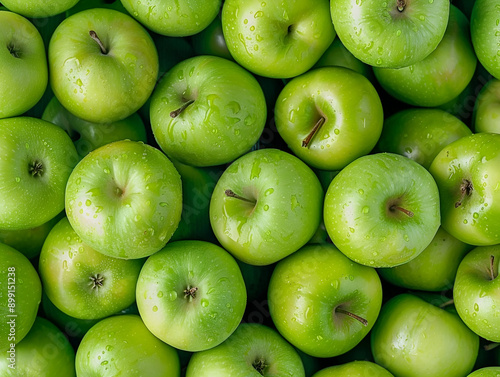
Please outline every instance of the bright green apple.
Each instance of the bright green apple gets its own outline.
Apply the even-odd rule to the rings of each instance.
[[[383,108],[379,97],[374,87],[364,76],[349,69],[341,67],[323,67],[308,72],[291,80],[280,93],[275,106],[275,121],[278,132],[294,153],[310,166],[325,170],[339,170],[357,158],[367,154],[374,148],[382,131],[383,121]]]
[[[335,29],[340,39],[347,49],[357,58],[367,64],[378,67],[397,68],[411,65],[422,60],[435,50],[444,35],[448,22],[450,2],[446,0],[421,1],[417,0],[373,0],[369,1],[331,0],[331,15]]]
[[[46,89],[48,81],[48,69],[44,44],[40,34],[34,25],[25,18],[15,13],[6,11],[0,11],[0,43],[3,47],[0,51],[0,64],[2,68],[0,72],[0,118],[4,118],[21,115],[32,107],[40,100]]]
[[[91,328],[85,335],[77,350],[75,363],[78,377],[114,377],[118,376],[137,377],[180,377],[179,357],[175,349],[164,343],[150,333],[139,316],[135,315],[122,315],[104,319]]]
[[[0,119],[0,229],[9,230],[16,230],[32,228],[42,225],[52,219],[64,209],[64,192],[69,175],[78,161],[76,150],[69,136],[58,127],[50,123],[39,119],[24,117]]]
[[[457,97],[467,86],[473,77],[477,63],[477,59],[470,39],[469,22],[465,15],[457,8],[451,4],[448,26],[443,38],[435,50],[425,58],[406,67],[394,69],[374,67],[373,71],[378,81],[387,92],[399,100],[415,106],[434,107],[442,105]],[[440,1],[435,0],[434,4]]]
[[[332,241],[346,256],[359,263],[373,267],[392,267],[408,262],[416,257],[430,244],[440,226],[439,195],[436,184],[427,170],[409,158],[389,153],[379,153],[358,158],[341,171],[332,181],[325,196],[324,211],[324,220],[327,231]]]
[[[374,363],[367,361],[354,361],[341,365],[333,366],[323,369],[312,376],[313,377],[347,377],[345,376],[354,377],[394,377],[390,372],[378,365]]]
[[[10,10],[26,17],[43,18],[59,14],[74,6],[79,0],[53,0],[49,1],[41,0],[2,0],[2,4]]]
[[[472,134],[471,130],[461,121],[454,116],[442,110],[436,109],[408,109],[396,113],[385,120],[381,136],[376,147],[382,152],[387,152],[400,154],[417,162],[428,169],[435,157],[444,147],[452,142],[461,138]]]
[[[254,0],[225,0],[222,10],[222,22],[224,36],[230,53],[237,62],[250,71],[261,76],[276,78],[288,78],[297,76],[309,70],[323,54],[333,40],[336,34],[329,15],[329,0],[317,0],[313,2],[298,0],[290,0],[285,2]]]
[[[473,117],[474,130],[478,133],[482,132],[491,133],[500,133],[500,122],[497,120],[500,115],[500,80],[492,79],[482,88],[475,102]]]
[[[136,298],[139,311],[144,323],[155,336],[174,347],[182,350],[194,352],[212,348],[222,343],[236,330],[244,314],[247,299],[244,281],[240,270],[234,258],[222,248],[211,243],[202,241],[178,241],[170,243],[160,251],[149,258],[142,269],[137,283]]]
[[[158,150],[140,142],[125,140],[108,144],[95,150],[82,159],[72,172],[66,188],[66,211],[70,224],[84,243],[101,253],[112,257],[130,259],[146,257],[160,250],[168,241],[176,229],[180,220],[182,208],[182,193],[180,176],[168,158]]]
[[[479,337],[470,330],[455,313],[451,313],[433,305],[416,296],[409,294],[399,294],[383,305],[378,319],[371,333],[371,343],[375,362],[385,368],[398,377],[451,377],[466,376],[472,369],[478,353],[479,343]]]
[[[146,101],[154,89],[159,67],[157,50],[147,31],[136,20],[121,12],[110,9],[95,8],[83,11],[66,18],[56,29],[50,42],[48,53],[51,86],[56,96],[63,106],[79,118],[96,123],[111,123],[127,117],[136,112]]]
[[[305,377],[304,367],[299,356],[292,346],[285,341],[276,331],[263,325],[251,323],[253,324],[241,324],[235,332],[222,344],[214,348],[194,354],[188,365],[186,377],[207,377],[224,376],[239,377],[262,376],[282,376]]]
[[[486,367],[477,370],[467,376],[468,377],[498,377],[500,374],[500,367]]]
[[[473,7],[471,17],[471,37],[475,52],[480,63],[485,67],[488,72],[496,78],[500,80],[500,56],[498,53],[498,45],[500,42],[500,27],[496,20],[500,18],[500,0],[476,0]]]
[[[374,325],[380,310],[382,301],[382,286],[376,271],[372,268],[360,265],[347,258],[334,246],[330,244],[308,245],[278,263],[272,275],[268,291],[269,308],[274,324],[281,334],[293,345],[307,354],[322,358],[340,355],[355,347],[367,334]]]
[[[265,265],[274,263],[299,249],[314,235],[320,223],[323,192],[320,182],[312,170],[302,161],[288,153],[275,149],[262,149],[248,153],[234,162],[224,171],[215,188],[210,202],[210,218],[213,231],[222,246],[240,260],[246,263],[256,265]]]
[[[436,157],[429,168],[439,188],[441,208],[442,225],[445,230],[458,239],[468,244],[481,246],[499,244],[500,241],[500,134],[479,133],[459,139],[445,147]]]

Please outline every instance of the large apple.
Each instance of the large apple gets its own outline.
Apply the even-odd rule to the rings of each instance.
[[[18,14],[6,11],[0,11],[0,44],[5,47],[0,50],[0,64],[2,68],[0,72],[0,118],[4,118],[21,115],[32,107],[40,100],[46,89],[48,81],[48,70],[44,44],[40,34],[33,24]]]
[[[230,53],[237,62],[250,71],[261,76],[277,78],[287,78],[294,77],[305,72],[313,66],[332,42],[335,36],[335,30],[329,16],[329,0],[317,0],[313,2],[299,0],[283,1],[239,0],[225,0],[222,10],[222,22],[224,36]]]
[[[2,0],[3,5],[13,12],[20,14],[27,17],[42,18],[49,17],[63,12],[74,6],[79,0],[54,0],[50,1],[40,0]]]
[[[51,86],[56,96],[63,106],[75,115],[90,122],[107,123],[126,118],[138,110],[147,100],[155,85],[159,67],[158,56],[154,43],[145,29],[132,18],[119,11],[108,9],[90,9],[75,14],[65,19],[56,29],[50,42],[48,53]]]
[[[358,158],[335,176],[326,193],[324,207],[324,220],[327,232],[335,245],[347,256],[358,263],[374,267],[392,267],[408,262],[418,256],[432,240],[440,225],[439,196],[436,184],[427,170],[409,158],[389,153],[379,153]]]
[[[66,189],[66,211],[70,223],[83,242],[99,252],[112,257],[131,259],[146,257],[160,250],[168,241],[178,226],[182,209],[182,193],[180,176],[168,158],[158,150],[146,144],[125,140],[108,144],[93,151],[80,161],[71,174]]]

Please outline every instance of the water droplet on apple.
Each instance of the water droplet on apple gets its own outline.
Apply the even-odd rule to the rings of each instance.
[[[245,25],[248,24],[248,19],[244,19],[244,21],[243,21]]]
[[[362,208],[362,212],[365,214],[368,214],[370,210],[371,209],[367,206],[365,206]]]
[[[208,307],[209,303],[210,302],[206,299],[202,299],[201,302],[201,306],[205,308]]]
[[[337,135],[341,134],[340,133],[340,130],[336,128],[334,130],[334,134]]]
[[[352,233],[356,232],[355,231],[355,229],[351,227],[350,226],[349,231]]]
[[[468,222],[467,218],[466,220],[465,218],[463,221],[464,224],[467,224]]]
[[[267,205],[264,206],[264,211],[268,211],[269,210],[269,206]]]
[[[479,307],[477,303],[474,304],[474,309],[475,311],[479,311]]]
[[[317,335],[317,337],[316,337],[318,341],[324,340],[322,339],[324,338],[320,335]]]
[[[264,15],[263,11],[258,11],[254,14],[254,18],[256,18],[263,17]]]
[[[158,307],[157,306],[153,306],[152,310],[153,312],[157,312],[158,311]]]
[[[16,177],[15,180],[18,184],[21,180],[21,178],[20,177]]]
[[[67,260],[64,260],[62,264],[62,266],[64,270],[68,270],[68,265]]]
[[[396,33],[396,37],[397,35],[399,37],[401,34],[402,33],[401,30],[398,29]]]
[[[425,21],[425,16],[424,15],[420,15],[419,18],[421,21]]]
[[[90,199],[87,199],[85,203],[87,205],[85,206],[90,206],[92,204]]]
[[[175,291],[171,291],[168,296],[170,301],[173,301],[177,299],[177,292]]]

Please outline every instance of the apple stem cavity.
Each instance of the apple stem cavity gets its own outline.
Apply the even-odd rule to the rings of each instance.
[[[471,181],[465,178],[460,186],[460,190],[461,196],[459,200],[455,203],[455,208],[456,208],[460,207],[463,203],[463,202],[466,197],[471,195],[473,190],[473,186]]]
[[[263,376],[264,376],[264,372],[265,370],[268,366],[263,358],[257,358],[252,364],[253,368],[260,374]]]
[[[29,171],[32,176],[35,177],[40,177],[42,176],[44,172],[43,165],[40,161],[34,161],[29,167]]]
[[[107,55],[108,53],[108,52],[101,40],[99,38],[97,34],[94,30],[90,30],[89,33],[90,36],[99,46],[102,54]]]
[[[490,274],[491,280],[495,280],[495,279],[498,275],[498,273],[495,273],[494,262],[495,258],[492,254],[490,257]]]
[[[88,278],[92,281],[88,284],[90,285],[92,290],[97,289],[98,289],[103,286],[104,278],[104,276],[100,274],[96,274],[95,276],[91,276]]]
[[[7,48],[10,54],[15,58],[20,58],[20,52],[12,43],[8,44]]]
[[[255,205],[256,203],[256,201],[248,199],[237,194],[232,191],[233,190],[228,189],[226,190],[225,191],[225,195],[229,197],[235,198],[246,202],[251,203]]]
[[[406,0],[397,0],[397,8],[399,12],[403,12],[406,6]]]
[[[410,218],[414,216],[414,213],[411,211],[396,205],[392,205],[390,208],[390,209],[392,212],[396,211],[396,210],[401,212],[405,214]]]
[[[188,300],[191,301],[196,298],[196,292],[198,291],[198,287],[194,287],[188,286],[184,291],[184,298],[190,299]]]
[[[194,103],[194,100],[190,100],[185,103],[178,109],[171,112],[170,111],[170,116],[171,118],[175,118],[179,116],[187,107],[193,103]]]
[[[325,122],[325,118],[323,117],[321,117],[314,126],[310,133],[307,136],[302,142],[302,147],[304,147],[308,148],[311,141],[321,127]]]
[[[340,313],[348,316],[359,321],[362,325],[366,327],[368,325],[368,321],[365,319],[361,317],[342,308],[336,308],[335,311],[336,313]]]

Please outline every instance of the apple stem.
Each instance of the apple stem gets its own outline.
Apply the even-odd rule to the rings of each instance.
[[[33,177],[40,177],[44,174],[43,165],[40,161],[33,161],[29,168],[29,171]]]
[[[448,300],[439,305],[440,308],[444,308],[450,305],[454,304],[454,300],[453,299],[449,299],[451,300]]]
[[[491,280],[496,280],[494,279],[498,276],[497,275],[495,272],[494,263],[495,257],[492,255],[490,255],[490,274]]]
[[[226,190],[225,191],[225,195],[229,197],[235,198],[241,200],[254,204],[256,204],[256,201],[248,199],[237,194],[232,191],[233,190],[228,189]]]
[[[355,319],[361,323],[362,325],[366,326],[368,325],[368,321],[365,319],[344,309],[342,308],[336,308],[335,311],[336,312],[347,315],[348,316]]]
[[[185,103],[179,108],[178,109],[171,112],[170,111],[170,116],[171,118],[175,118],[181,114],[187,107],[193,103],[194,103],[194,100],[190,100]]]
[[[265,363],[265,360],[261,358],[257,359],[252,363],[253,368],[260,374],[261,374],[263,377],[265,369],[269,366]]]
[[[190,300],[196,298],[196,293],[198,289],[199,288],[195,287],[188,286],[184,291],[184,296],[185,298],[189,298]]]
[[[488,344],[483,346],[483,347],[485,351],[489,351],[494,349],[500,345],[500,343],[492,343]]]
[[[405,214],[410,218],[414,216],[414,213],[411,211],[396,205],[394,205],[390,207],[390,210],[393,211],[397,210]]]
[[[406,6],[406,0],[397,0],[397,8],[399,12],[403,12]]]
[[[310,133],[307,136],[302,142],[302,147],[309,147],[309,145],[311,141],[315,135],[324,123],[325,122],[325,118],[323,117],[321,117],[314,126]]]
[[[473,186],[471,181],[467,179],[464,179],[460,187],[461,196],[459,200],[455,204],[455,208],[457,208],[461,206],[466,196],[470,196],[471,195],[473,190]]]
[[[90,37],[98,44],[101,50],[102,54],[106,55],[108,52],[105,47],[101,40],[99,38],[97,34],[94,30],[90,30],[89,33]]]
[[[96,274],[95,276],[91,276],[88,278],[92,281],[88,284],[91,286],[91,289],[98,289],[103,286],[104,278],[105,277],[100,274]]]

